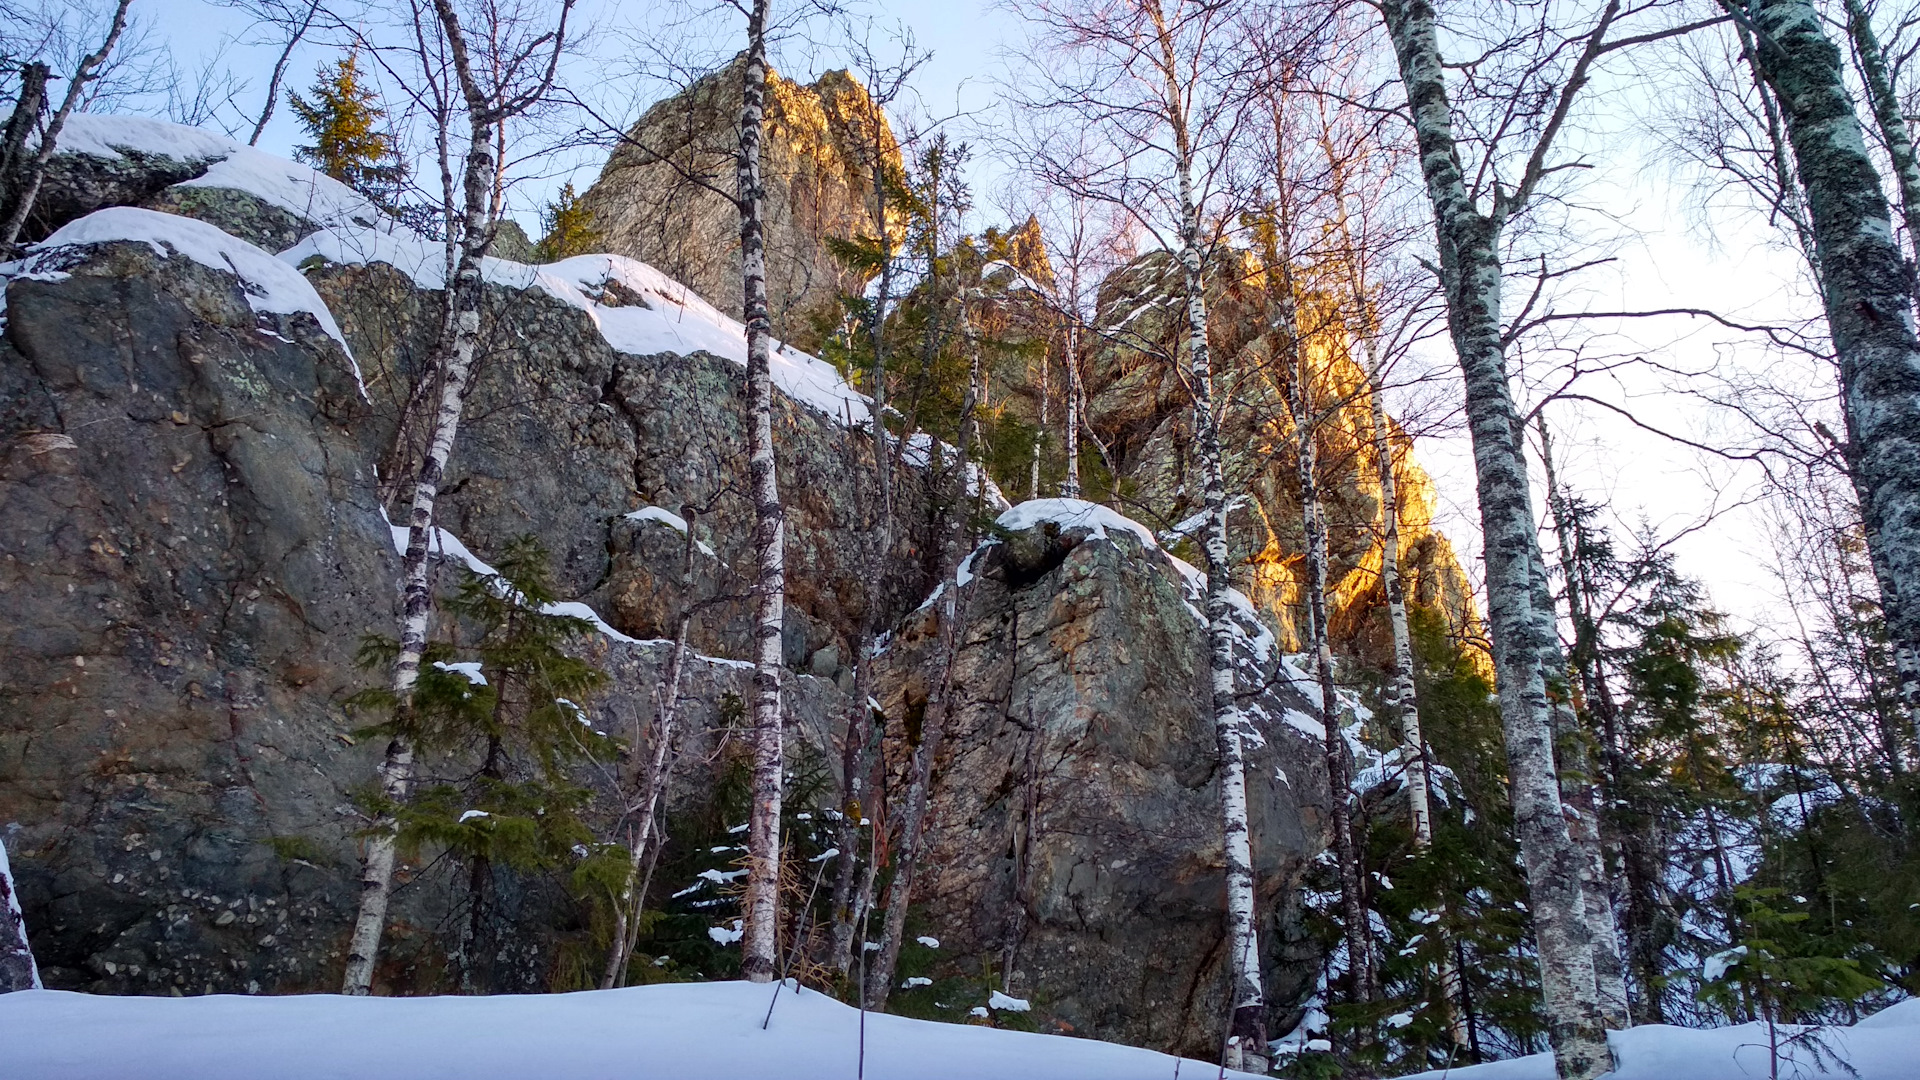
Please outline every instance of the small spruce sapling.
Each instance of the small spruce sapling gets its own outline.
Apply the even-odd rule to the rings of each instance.
[[[1701,969],[1699,998],[1736,1016],[1751,1011],[1766,1025],[1770,1080],[1780,1080],[1783,1065],[1789,1068],[1787,1075],[1840,1071],[1857,1075],[1824,1039],[1822,1026],[1794,1027],[1837,1006],[1851,1004],[1883,988],[1883,983],[1864,969],[1856,957],[1838,955],[1829,942],[1805,931],[1808,914],[1774,906],[1785,900],[1785,890],[1744,885],[1734,890],[1741,940],[1724,951],[1707,958]]]
[[[424,774],[438,760],[443,778],[422,785],[402,806],[381,805],[377,795],[362,796],[371,819],[389,815],[397,822],[400,850],[415,856],[427,849],[443,853],[466,870],[464,918],[453,953],[458,980],[465,990],[485,989],[484,964],[471,958],[487,955],[494,874],[501,868],[520,874],[566,874],[574,891],[586,890],[601,863],[616,863],[623,855],[598,842],[583,818],[592,793],[572,779],[576,767],[590,760],[608,760],[618,749],[605,734],[594,729],[583,705],[606,682],[604,672],[569,651],[568,645],[594,630],[590,621],[546,611],[556,599],[544,548],[530,536],[509,543],[497,576],[468,572],[448,606],[475,636],[476,645],[464,649],[442,642],[430,643],[408,710],[384,686],[362,692],[348,702],[354,710],[385,714],[361,734],[408,737],[423,755]],[[362,666],[379,672],[391,664],[398,645],[390,637],[368,636],[359,651]]]

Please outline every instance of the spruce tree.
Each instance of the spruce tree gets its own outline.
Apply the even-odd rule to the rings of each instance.
[[[317,70],[310,98],[289,94],[290,105],[312,144],[295,148],[296,159],[361,192],[380,205],[386,205],[404,177],[404,168],[398,161],[393,137],[385,128],[386,113],[375,92],[364,84],[356,50]]]
[[[618,751],[606,734],[593,728],[583,705],[607,679],[599,669],[569,652],[568,645],[592,631],[591,622],[545,611],[555,599],[546,551],[530,536],[512,542],[499,561],[499,576],[468,573],[447,606],[476,637],[470,649],[439,642],[428,645],[417,686],[406,709],[388,688],[370,689],[351,700],[352,707],[386,714],[362,734],[409,738],[420,754],[424,783],[401,805],[387,805],[374,796],[364,800],[371,817],[392,817],[398,824],[398,845],[411,854],[434,851],[464,871],[462,911],[450,950],[456,982],[464,992],[485,992],[489,983],[489,958],[496,955],[494,903],[499,874],[565,875],[589,893],[625,853],[598,843],[582,816],[592,794],[573,779],[577,768],[590,760],[612,761]],[[377,671],[390,666],[399,644],[389,637],[369,636],[361,647],[362,665]]]

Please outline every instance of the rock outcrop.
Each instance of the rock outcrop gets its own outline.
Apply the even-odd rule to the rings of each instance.
[[[1081,1033],[1203,1058],[1214,1056],[1227,1011],[1219,792],[1199,574],[1161,552],[1144,529],[1092,504],[1056,500],[1023,504],[1002,520],[1026,526],[977,550],[962,573],[947,754],[939,761],[918,915],[940,944],[920,955],[932,984],[904,994],[966,1006],[983,1004],[982,980],[1030,1003],[1042,1030]],[[1328,805],[1316,704],[1300,691],[1270,632],[1246,605],[1238,614],[1236,656],[1249,728],[1247,770],[1264,966],[1272,999],[1286,1004],[1310,989],[1314,964],[1301,936],[1299,888],[1307,864],[1325,848]],[[932,681],[941,677],[939,604],[929,604],[904,626],[884,657],[883,704],[900,723],[924,711]],[[909,746],[909,732],[897,731],[893,745]]]
[[[821,325],[837,325],[840,297],[860,294],[864,278],[830,253],[826,240],[873,234],[873,173],[876,167],[899,168],[898,150],[886,121],[861,84],[845,71],[834,71],[805,86],[770,72],[763,157],[769,296],[776,334],[807,349],[818,346]],[[731,198],[744,65],[738,60],[651,107],[628,133],[578,204],[588,210],[608,250],[650,263],[731,315],[741,311],[742,289],[737,252],[738,216]]]
[[[384,511],[418,434],[409,404],[436,312],[435,249],[358,213],[353,195],[292,165],[252,169],[245,149],[196,133],[96,121],[90,135],[109,159],[117,137],[215,146],[166,167],[191,179],[128,187],[148,210],[102,210],[64,225],[27,263],[10,266],[0,380],[0,819],[48,985],[101,992],[283,992],[335,986],[353,896],[355,789],[370,779],[378,745],[358,739],[343,701],[371,678],[352,663],[361,635],[392,631],[397,564]],[[953,965],[991,958],[1060,1030],[1206,1052],[1219,995],[1211,736],[1201,722],[1200,639],[1180,568],[1125,528],[1103,536],[1042,526],[1017,531],[975,556],[957,673],[964,689],[936,794],[934,876],[913,921],[953,940]],[[751,513],[741,500],[739,329],[647,266],[595,255],[540,268],[490,264],[482,372],[444,490],[440,524],[480,558],[531,532],[554,554],[561,592],[605,621],[587,651],[612,677],[588,718],[618,736],[651,718],[670,625],[691,601],[705,602],[695,629],[676,808],[705,799],[747,675],[741,610]],[[778,452],[789,527],[788,716],[792,741],[834,762],[854,637],[863,625],[902,625],[881,677],[895,759],[926,684],[927,590],[901,574],[894,595],[875,595],[864,540],[876,515],[849,393],[818,360],[787,352],[776,359]],[[1298,869],[1322,844],[1307,704],[1255,620],[1243,632],[1263,684],[1255,823],[1277,1000],[1312,976],[1287,943]],[[594,948],[583,910],[554,883],[528,879],[502,905],[515,931],[493,974],[497,991],[579,986],[580,957]],[[444,988],[442,928],[455,890],[426,852],[405,871],[380,987],[399,993]],[[691,594],[677,582],[689,545],[696,561]]]

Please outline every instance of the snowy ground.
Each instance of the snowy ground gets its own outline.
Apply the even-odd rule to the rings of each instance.
[[[1649,1025],[1609,1035],[1617,1067],[1609,1080],[1762,1080],[1775,1075],[1783,1080],[1857,1076],[1858,1080],[1920,1080],[1920,999],[1909,999],[1868,1017],[1855,1026],[1820,1029],[1818,1036],[1831,1057],[1802,1046],[1783,1047],[1775,1074],[1766,1025],[1759,1023],[1705,1030]],[[1542,1055],[1448,1071],[1421,1073],[1409,1080],[1554,1080],[1551,1056]],[[1783,1026],[1778,1036],[1783,1041],[1806,1029]]]
[[[0,995],[0,1074],[11,1080],[599,1080],[617,1077],[650,1080],[802,1080],[857,1077],[860,1017],[855,1009],[810,991],[781,991],[768,1029],[761,1029],[774,988],[736,982],[680,984],[540,996],[396,998],[206,996],[178,998],[92,996],[52,990]],[[865,1076],[874,1080],[1160,1080],[1218,1078],[1219,1067],[1108,1043],[867,1014]]]

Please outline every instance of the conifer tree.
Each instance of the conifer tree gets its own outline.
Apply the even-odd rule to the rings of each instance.
[[[605,241],[592,211],[578,202],[573,184],[569,182],[563,186],[556,200],[542,212],[543,236],[536,246],[536,255],[540,262],[554,262],[602,249]]]
[[[342,57],[319,68],[309,98],[290,93],[289,103],[311,144],[295,148],[295,158],[381,203],[387,200],[404,177],[392,135],[385,129],[386,113],[373,89],[364,84],[357,50],[351,50]]]
[[[581,817],[591,792],[571,780],[570,769],[588,759],[611,760],[614,747],[605,735],[593,729],[582,704],[605,682],[604,672],[567,651],[569,643],[593,631],[591,622],[544,611],[556,598],[545,549],[531,536],[513,541],[499,561],[499,576],[467,573],[448,607],[478,633],[477,645],[465,650],[441,642],[430,645],[408,709],[387,686],[357,694],[352,706],[387,714],[363,734],[409,739],[429,770],[440,764],[445,776],[421,785],[397,806],[371,795],[373,816],[394,818],[401,849],[440,851],[465,869],[464,909],[450,954],[456,983],[463,992],[487,990],[496,873],[502,868],[520,873],[568,871],[587,876],[622,865],[624,851],[595,860],[592,833]],[[361,664],[371,670],[389,669],[400,645],[390,637],[371,636],[362,643]]]

